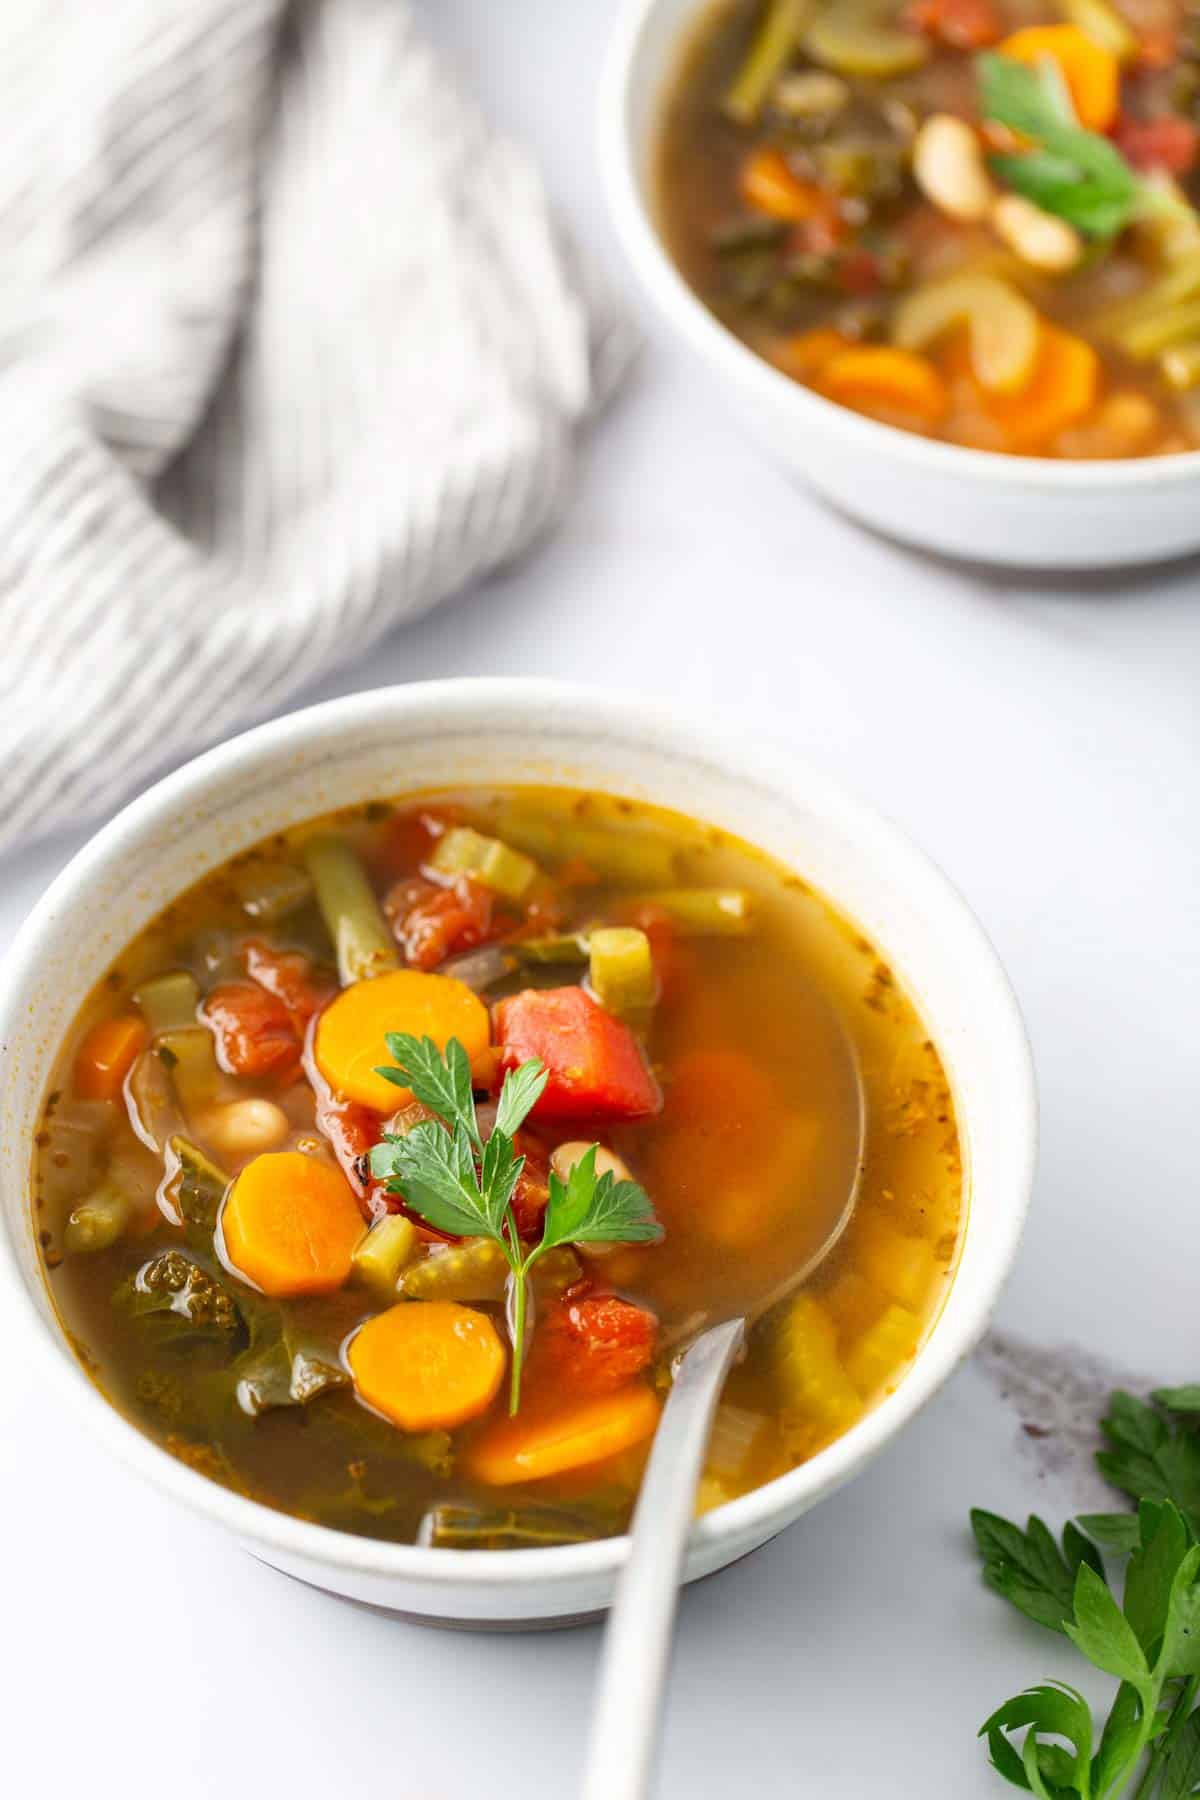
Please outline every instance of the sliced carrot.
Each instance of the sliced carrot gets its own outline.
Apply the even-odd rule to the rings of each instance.
[[[410,1091],[393,1085],[375,1072],[379,1066],[393,1063],[384,1040],[390,1031],[430,1037],[443,1050],[451,1038],[457,1037],[474,1063],[483,1057],[489,1046],[490,1028],[487,1010],[473,990],[454,978],[405,968],[350,985],[327,1007],[318,1020],[314,1047],[317,1066],[334,1092],[388,1115],[413,1099]]]
[[[743,164],[740,175],[740,190],[743,201],[754,210],[772,217],[793,222],[804,222],[823,218],[830,209],[830,196],[826,190],[812,183],[804,182],[794,174],[782,152],[775,148],[763,147],[752,152]]]
[[[854,341],[841,332],[831,328],[814,328],[777,341],[769,351],[770,360],[785,373],[800,381],[809,382],[819,375],[822,369],[837,353],[854,347]]]
[[[453,1302],[411,1301],[401,1303],[368,1320],[351,1340],[347,1356],[359,1397],[403,1430],[414,1432],[454,1428],[486,1411],[498,1392],[506,1367],[506,1352],[488,1315]]]
[[[363,1232],[363,1221],[355,1196],[341,1174],[326,1164],[295,1150],[259,1155],[241,1171],[231,1189],[221,1214],[226,1255],[234,1269],[269,1296],[276,1297],[331,1292],[349,1278],[352,1253]]]
[[[465,1460],[466,1474],[484,1484],[500,1486],[540,1480],[601,1461],[652,1437],[660,1412],[660,1401],[649,1387],[639,1384],[547,1411],[538,1408],[493,1424],[472,1444]]]
[[[1036,67],[1043,58],[1051,58],[1057,65],[1066,83],[1080,124],[1089,130],[1106,132],[1116,120],[1119,107],[1119,64],[1115,55],[1074,24],[1029,26],[1016,32],[996,46],[998,54]]]
[[[1085,340],[1042,322],[1037,359],[1028,385],[1015,395],[994,394],[974,383],[974,395],[980,410],[999,428],[1004,449],[1013,452],[1034,452],[1045,447],[1059,432],[1083,418],[1097,402],[1100,382],[1100,365],[1096,351]],[[966,352],[957,340],[949,354],[960,362]]]
[[[138,1014],[125,1014],[99,1021],[88,1031],[77,1052],[74,1068],[74,1086],[79,1097],[90,1100],[115,1100],[119,1095],[125,1079],[138,1055],[148,1041],[149,1033],[144,1021]]]
[[[945,384],[932,363],[921,355],[889,346],[860,346],[838,352],[824,364],[814,385],[826,397],[859,412],[891,422],[911,423],[919,428],[932,428],[943,418],[949,402]]]

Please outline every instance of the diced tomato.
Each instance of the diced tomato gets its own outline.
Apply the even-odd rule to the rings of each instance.
[[[513,1210],[518,1232],[523,1238],[538,1238],[541,1234],[544,1213],[549,1197],[549,1157],[543,1146],[524,1132],[518,1132],[514,1141],[518,1153],[524,1155],[525,1163],[513,1198]]]
[[[549,1071],[549,1080],[531,1116],[544,1119],[585,1118],[613,1120],[643,1118],[660,1112],[662,1095],[633,1034],[579,986],[549,990],[526,990],[497,1004],[493,1014],[500,1074],[538,1057]]]
[[[451,887],[443,887],[418,877],[397,883],[384,899],[384,909],[409,966],[424,970],[434,969],[450,956],[475,947],[489,939],[493,926],[493,900],[488,890],[468,877],[460,877]]]
[[[283,951],[258,940],[252,940],[245,945],[246,968],[252,980],[281,1002],[290,1014],[295,1031],[302,1036],[310,1020],[333,996],[337,989],[332,976],[323,976],[304,953],[297,951]]]
[[[288,1007],[278,998],[253,982],[232,982],[219,985],[206,997],[200,1013],[216,1038],[218,1063],[229,1073],[250,1077],[279,1076],[297,1070],[301,1043]]]
[[[1133,166],[1141,170],[1160,169],[1174,175],[1188,174],[1195,166],[1200,145],[1200,132],[1194,124],[1180,116],[1164,116],[1156,119],[1139,120],[1130,118],[1120,121],[1115,135],[1118,147]]]
[[[658,1320],[643,1308],[610,1293],[555,1302],[538,1321],[528,1366],[530,1390],[551,1388],[583,1396],[615,1391],[642,1372],[653,1358],[658,1332]]]
[[[435,809],[425,808],[395,814],[387,825],[377,860],[379,873],[383,879],[393,880],[416,871],[428,858],[436,841],[453,824],[462,822],[462,809],[453,805]]]
[[[958,50],[977,50],[996,43],[1003,34],[1003,25],[993,0],[914,0],[904,15],[910,28],[936,41]]]

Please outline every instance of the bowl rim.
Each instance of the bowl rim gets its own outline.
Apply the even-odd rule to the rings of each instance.
[[[655,222],[652,197],[643,190],[633,118],[633,102],[654,17],[669,0],[622,0],[608,40],[597,90],[596,138],[602,182],[615,231],[632,265],[660,311],[696,353],[744,391],[772,409],[789,408],[819,444],[821,433],[838,432],[852,445],[891,455],[927,474],[1051,493],[1121,493],[1148,486],[1181,486],[1200,481],[1200,449],[1157,456],[1087,460],[1050,459],[988,451],[928,438],[858,414],[791,379],[747,346],[707,308],[680,273]],[[712,0],[690,0],[690,17],[679,29],[672,55],[676,58]],[[659,121],[674,67],[672,60],[655,74],[658,90],[653,103]]]
[[[502,707],[525,724],[543,707],[553,716],[577,719],[591,742],[605,735],[654,757],[674,753],[712,764],[733,779],[779,799],[800,785],[807,800],[832,813],[866,859],[888,868],[888,881],[921,889],[954,920],[969,953],[977,991],[987,988],[989,1026],[1008,1068],[1013,1156],[1011,1208],[995,1222],[986,1274],[972,1308],[963,1312],[952,1331],[943,1311],[899,1385],[839,1439],[796,1468],[697,1520],[689,1547],[697,1557],[749,1539],[761,1540],[796,1516],[799,1497],[814,1503],[851,1476],[918,1412],[983,1334],[1018,1247],[1031,1195],[1037,1143],[1037,1103],[1032,1055],[1017,1001],[994,947],[955,886],[897,825],[784,743],[749,740],[732,719],[647,701],[646,696],[533,677],[469,677],[400,685],[343,696],[259,725],[193,758],[127,804],[72,857],[28,915],[0,965],[0,1044],[36,991],[42,948],[61,911],[87,892],[95,876],[165,820],[203,800],[210,787],[280,752],[338,743],[358,728],[427,716],[468,729],[485,724],[488,708]],[[312,1565],[400,1580],[433,1590],[468,1587],[498,1592],[534,1584],[547,1590],[617,1573],[626,1558],[628,1535],[577,1545],[518,1551],[448,1550],[374,1540],[295,1518],[235,1492],[192,1470],[137,1429],[103,1394],[67,1345],[60,1325],[38,1310],[22,1272],[6,1216],[0,1232],[0,1292],[25,1317],[37,1361],[113,1456],[164,1492],[250,1543]]]

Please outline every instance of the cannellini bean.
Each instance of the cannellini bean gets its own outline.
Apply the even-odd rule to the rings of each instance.
[[[974,130],[964,121],[950,114],[933,114],[921,125],[913,144],[913,173],[918,185],[929,200],[950,217],[963,221],[981,220],[987,216],[995,201],[995,190],[984,164],[980,143]]]
[[[579,1140],[559,1144],[552,1153],[550,1160],[555,1172],[562,1180],[566,1180],[574,1166],[591,1147],[591,1142]],[[620,1157],[602,1144],[597,1147],[596,1164],[597,1176],[610,1171],[616,1181],[632,1179],[629,1169]]]
[[[1000,237],[1029,266],[1052,272],[1064,272],[1074,267],[1082,256],[1083,244],[1079,233],[1067,222],[1043,211],[1021,195],[1006,194],[995,201],[990,213],[990,223]]]
[[[208,1110],[198,1122],[198,1129],[210,1147],[217,1153],[236,1158],[254,1155],[277,1148],[286,1140],[291,1129],[286,1114],[274,1102],[261,1098],[245,1098]]]

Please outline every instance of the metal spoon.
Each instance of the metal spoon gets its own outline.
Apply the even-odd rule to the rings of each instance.
[[[645,1800],[653,1782],[661,1733],[662,1707],[687,1537],[693,1518],[694,1499],[716,1407],[727,1373],[744,1342],[748,1325],[801,1285],[828,1256],[846,1228],[856,1203],[863,1162],[865,1102],[860,1078],[858,1151],[853,1181],[845,1205],[825,1240],[805,1264],[755,1306],[753,1313],[705,1329],[682,1356],[654,1440],[631,1525],[629,1555],[619,1580],[607,1627],[581,1800]]]

